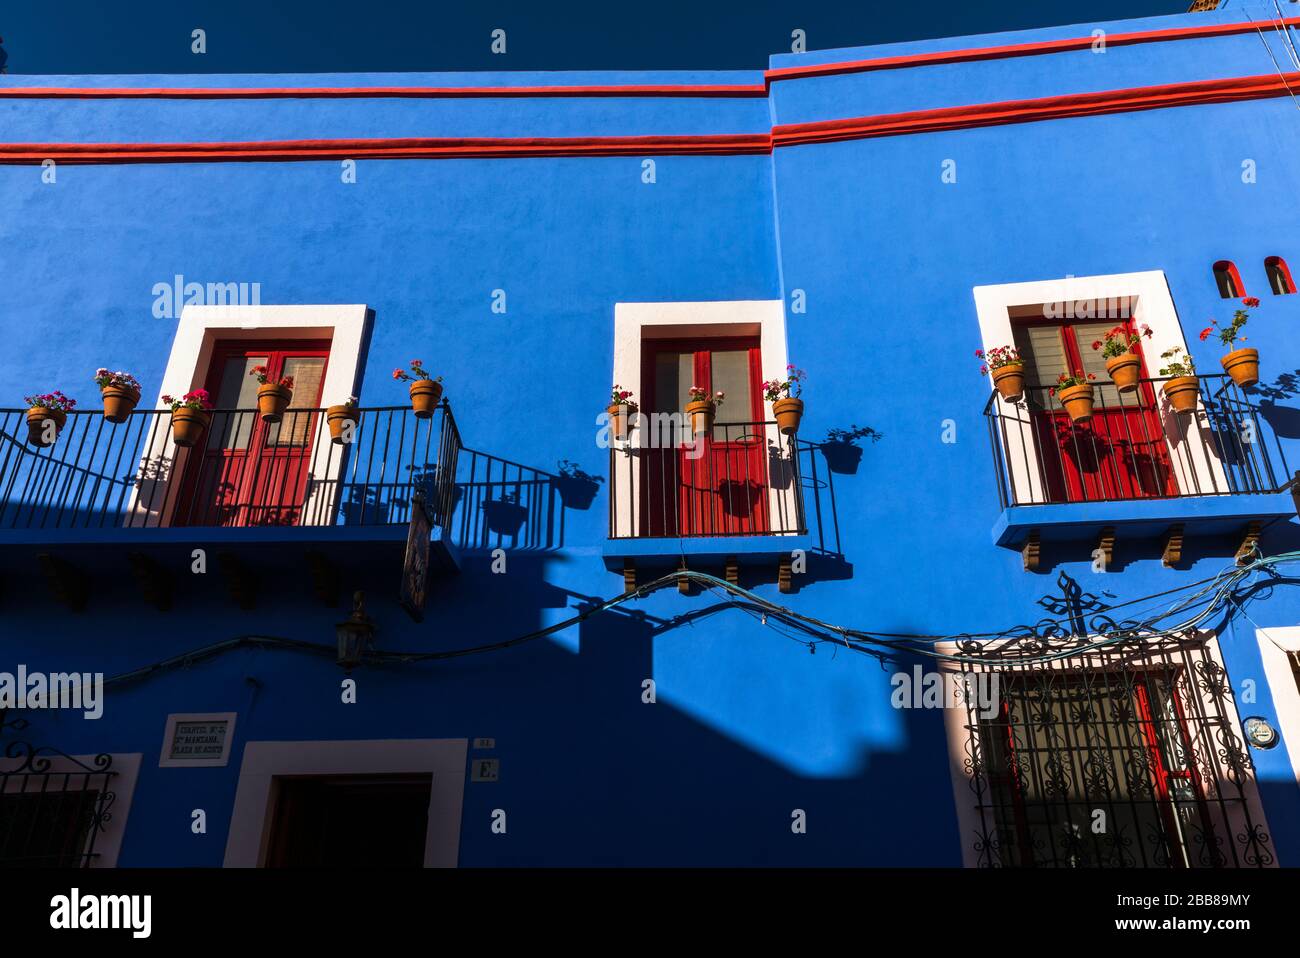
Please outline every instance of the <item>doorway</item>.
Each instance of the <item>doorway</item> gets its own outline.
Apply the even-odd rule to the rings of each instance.
[[[310,460],[321,418],[319,407],[330,345],[329,340],[218,342],[203,382],[216,408],[203,445],[190,451],[170,524],[213,526],[294,525],[300,521],[307,488]],[[269,382],[278,382],[285,375],[294,378],[293,399],[280,423],[264,423],[256,411],[258,383],[251,371],[265,365]]]

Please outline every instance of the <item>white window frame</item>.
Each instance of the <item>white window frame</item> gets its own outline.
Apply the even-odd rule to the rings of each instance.
[[[1256,637],[1259,644],[1264,672],[1271,691],[1283,746],[1287,752],[1297,784],[1300,784],[1300,688],[1287,653],[1300,653],[1300,627],[1271,627],[1257,629]]]
[[[632,392],[633,401],[640,403],[646,384],[642,384],[642,343],[653,339],[759,336],[762,380],[784,380],[788,364],[783,300],[750,300],[744,301],[672,302],[627,302],[615,303],[613,369],[613,382]],[[637,457],[647,428],[635,429],[627,442],[609,441],[627,454],[616,456],[610,479],[613,488],[632,491],[632,496],[620,495],[620,506],[612,519],[611,538],[623,538],[636,528],[641,495]],[[769,482],[770,529],[780,528],[783,517],[799,514],[796,507],[800,490],[792,484],[783,489]],[[793,449],[793,444],[779,436],[775,425],[766,428],[765,447],[779,444]],[[764,419],[771,418],[768,404],[764,401]]]
[[[338,405],[357,392],[361,376],[370,314],[367,305],[185,305],[154,408],[163,409],[162,395],[180,396],[202,386],[216,346],[222,341],[241,340],[329,339],[330,347],[321,395],[321,406]],[[138,469],[141,480],[132,491],[126,514],[126,525],[134,527],[168,526],[176,500],[169,487],[173,480],[183,475],[190,450],[176,447],[169,430],[150,442]],[[322,422],[317,426],[316,447],[307,462],[320,464],[321,474],[307,476],[312,495],[327,495],[340,477],[343,457],[328,455],[329,435]],[[310,498],[303,516],[319,516],[328,524],[332,519],[324,508],[314,508]]]
[[[110,777],[108,785],[113,794],[113,801],[105,810],[111,813],[108,819],[100,828],[95,839],[96,857],[89,861],[89,868],[113,868],[117,865],[142,760],[142,753],[110,753],[112,763],[108,770],[117,774]],[[45,794],[62,792],[80,776],[103,774],[95,771],[97,754],[65,755],[41,755],[50,765],[39,774],[49,776],[45,784]],[[15,772],[22,764],[22,758],[0,758],[0,772]],[[5,785],[5,792],[20,793],[23,779],[12,776]],[[59,777],[66,774],[70,777],[61,784]]]
[[[1106,303],[1131,298],[1133,320],[1139,327],[1145,323],[1152,331],[1151,339],[1143,339],[1142,349],[1149,376],[1158,376],[1161,354],[1174,347],[1188,348],[1164,271],[1147,271],[973,287],[983,350],[1014,344],[1010,309],[1041,304]],[[1158,393],[1157,407],[1179,496],[1197,495],[1196,490],[1228,490],[1227,474],[1210,438],[1203,406],[1191,417],[1174,413]],[[1050,501],[1036,460],[1010,454],[1006,466],[1016,505],[1044,504]],[[1024,405],[1013,407],[996,398],[1008,440],[1014,449],[1036,449],[1036,434]]]
[[[265,867],[279,787],[276,778],[290,776],[431,775],[431,788],[423,867],[457,867],[468,739],[444,739],[307,741],[251,741],[245,745],[224,859],[224,867]]]
[[[982,831],[972,785],[974,773],[966,746],[970,733],[966,708],[958,701],[945,708],[944,720],[948,749],[949,767],[957,814],[964,868],[976,868],[981,864],[974,840]],[[1217,706],[1211,692],[1191,679],[1186,685],[1197,690],[1201,700],[1199,709],[1184,701],[1184,707],[1194,714],[1210,714],[1222,707],[1225,717],[1242,736],[1242,750],[1247,751],[1252,747],[1245,741],[1235,696],[1222,706]],[[1241,790],[1251,818],[1268,833],[1267,819],[1259,792],[1257,777],[1253,769],[1248,769]],[[1231,782],[1234,772],[1223,755],[1205,752],[1199,756],[1207,762],[1214,761],[1215,790],[1221,794],[1237,787]],[[1157,648],[1146,654],[1126,653],[1123,660],[1124,668],[1138,670],[1148,667],[1159,670],[1167,665],[1167,653]],[[1230,834],[1234,836],[1247,830],[1247,818],[1237,805],[1226,803],[1223,808]],[[1217,634],[1205,633],[1204,655],[1228,675]],[[1042,667],[990,660],[987,666],[974,668],[978,672],[1032,672]],[[954,642],[936,642],[936,651],[949,655],[968,654]],[[945,688],[960,689],[961,672],[956,666],[944,665],[942,670],[955,676],[955,680],[946,683]],[[1106,653],[1089,653],[1086,657],[1089,663],[1097,662]],[[1270,867],[1279,867],[1275,849]]]

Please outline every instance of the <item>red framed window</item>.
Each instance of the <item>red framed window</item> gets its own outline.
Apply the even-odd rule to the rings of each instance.
[[[990,790],[986,808],[996,832],[1000,863],[1030,867],[1190,867],[1207,862],[1206,847],[1213,848],[1215,833],[1196,761],[1186,704],[1179,699],[1175,671],[1101,671],[1072,675],[1050,672],[1050,680],[1002,672],[1002,694],[997,718],[980,718],[980,735]]]
[[[1093,319],[1061,319],[1045,317],[1039,311],[1013,319],[1014,344],[1025,361],[1037,464],[1049,502],[1072,502],[1176,496],[1178,491],[1158,410],[1156,391],[1143,355],[1140,384],[1136,391],[1122,395],[1111,383],[1102,352],[1091,347],[1118,324],[1133,333],[1135,326],[1131,318]],[[1074,424],[1051,392],[1062,374],[1081,371],[1094,376],[1094,417],[1086,424]]]
[[[313,444],[321,418],[318,411],[330,347],[329,340],[269,341],[218,342],[203,382],[216,408],[203,447],[189,451],[172,521],[173,525],[293,525],[300,520]],[[268,382],[290,375],[294,380],[293,398],[280,423],[264,423],[257,412],[257,381],[250,371],[261,364],[267,367]]]
[[[1245,286],[1234,263],[1226,259],[1215,263],[1213,267],[1213,272],[1220,297],[1224,299],[1236,299],[1246,296]]]
[[[1270,287],[1274,295],[1283,295],[1294,294],[1296,290],[1295,284],[1288,266],[1285,260],[1278,256],[1270,256],[1265,259],[1265,268]]]
[[[758,336],[696,339],[646,340],[642,352],[643,412],[649,415],[650,446],[642,457],[640,471],[641,528],[650,536],[693,536],[758,534],[770,529],[764,435],[761,360]],[[692,385],[725,395],[710,433],[699,438],[700,445],[683,445],[690,441],[689,428],[672,427],[674,414],[680,424]]]

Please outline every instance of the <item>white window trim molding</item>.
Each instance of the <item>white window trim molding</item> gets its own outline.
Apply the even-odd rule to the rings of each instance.
[[[160,751],[159,767],[222,767],[228,765],[233,748],[237,712],[223,712],[221,713],[172,713],[167,716],[163,740]],[[215,722],[224,720],[227,724],[226,734],[222,754],[219,758],[197,759],[171,758],[170,753],[177,723],[200,722]]]
[[[292,776],[374,775],[430,774],[431,790],[425,846],[424,867],[457,867],[461,819],[466,773],[467,738],[451,739],[300,741],[254,741],[245,744],[223,867],[264,867],[278,792],[277,777]]]
[[[972,756],[967,753],[966,743],[970,733],[966,708],[958,702],[943,709],[949,761],[964,868],[976,868],[980,865],[976,842],[981,832],[981,823],[972,784],[973,777]],[[1210,691],[1191,681],[1189,687],[1197,689],[1201,700],[1199,712],[1209,714],[1221,707],[1232,728],[1241,733],[1242,724],[1235,697],[1229,697],[1226,704],[1219,707]],[[1253,766],[1241,790],[1251,817],[1267,834],[1269,829]],[[1126,654],[1123,661],[1124,668],[1160,670],[1168,666],[1167,652],[1154,650],[1145,654]],[[1232,771],[1223,756],[1206,754],[1199,757],[1214,764],[1216,790],[1222,794],[1236,787],[1231,781]],[[1247,819],[1237,806],[1228,805],[1222,812],[1228,819],[1229,833],[1234,836],[1247,830]],[[1227,673],[1217,634],[1203,634],[1205,641],[1203,654]],[[987,667],[976,667],[975,671],[1017,672],[1026,670],[1027,666],[991,660]],[[936,651],[948,655],[970,654],[954,642],[938,642],[935,646]],[[960,670],[944,665],[943,670],[960,678]],[[1275,853],[1270,867],[1280,867]],[[1250,747],[1242,737],[1242,749],[1248,751]],[[1097,662],[1096,657],[1090,657],[1089,662]]]
[[[111,771],[117,774],[109,781],[114,800],[106,809],[111,815],[99,831],[95,841],[97,856],[88,863],[91,868],[113,868],[117,866],[142,759],[142,753],[109,753],[112,760]],[[50,762],[44,773],[52,776],[47,782],[47,794],[68,790],[59,786],[59,776],[69,775],[66,785],[81,776],[103,774],[95,771],[96,754],[84,754],[69,756],[55,755],[41,756]],[[22,765],[22,759],[0,758],[0,772],[12,772]],[[12,777],[5,783],[5,791],[18,792],[22,786],[22,779]]]
[[[1255,630],[1264,670],[1271,692],[1283,745],[1288,755],[1296,781],[1300,785],[1300,687],[1288,657],[1288,652],[1300,652],[1300,627],[1272,627]]]
[[[1014,344],[1010,308],[1048,303],[1102,302],[1132,297],[1132,315],[1136,325],[1149,325],[1153,337],[1143,341],[1142,348],[1149,376],[1158,376],[1161,353],[1175,347],[1188,347],[1163,270],[1146,271],[972,287],[984,350]],[[1189,418],[1172,412],[1157,392],[1157,406],[1179,495],[1197,495],[1196,490],[1227,490],[1227,475],[1206,430],[1204,409],[1198,409],[1195,418],[1198,428],[1191,428]],[[1050,499],[1034,459],[1021,454],[1018,450],[1033,450],[1036,442],[1033,426],[1023,404],[1012,406],[997,399],[1007,434],[1019,434],[1018,441],[1007,440],[1015,447],[1006,457],[1016,505],[1047,503]]]
[[[632,392],[635,403],[644,395],[642,379],[642,345],[646,340],[672,338],[701,338],[758,335],[763,380],[785,379],[787,352],[784,305],[783,300],[748,300],[742,301],[672,302],[625,302],[615,303],[613,369],[613,382]],[[635,431],[625,447],[629,454],[616,458],[610,486],[633,491],[631,496],[623,496],[609,536],[618,537],[621,530],[634,530],[640,507],[639,471],[634,453],[640,446],[642,429]],[[779,489],[769,482],[770,528],[780,528],[785,516],[795,515],[793,498],[799,494],[798,488]],[[778,444],[778,434],[774,425],[767,428],[766,445]]]
[[[322,407],[337,404],[357,393],[364,363],[363,353],[368,333],[369,308],[363,304],[339,305],[188,305],[183,308],[154,409],[164,409],[162,395],[177,397],[201,387],[218,342],[235,340],[330,339],[330,347],[321,396]],[[176,447],[168,429],[150,439],[139,468],[140,482],[136,484],[128,503],[126,525],[152,527],[168,525],[170,518],[167,511],[175,506],[169,487],[171,478],[182,475],[190,450]],[[308,461],[330,464],[322,468],[322,474],[309,476],[313,489],[328,490],[339,477],[343,457],[328,455],[329,436],[323,421],[317,426],[316,447]],[[303,515],[323,515],[325,511],[307,506]]]

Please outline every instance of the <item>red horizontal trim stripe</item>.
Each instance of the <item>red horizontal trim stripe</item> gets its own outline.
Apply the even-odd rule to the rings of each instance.
[[[510,98],[539,97],[695,97],[738,98],[767,96],[765,84],[742,85],[662,84],[654,85],[451,87],[377,87],[315,88],[306,87],[220,88],[99,88],[77,87],[0,87],[0,98],[29,99],[107,99],[128,98],[157,99],[396,98]]]
[[[1090,49],[1096,38],[1090,36],[1020,44],[906,55],[817,65],[791,67],[764,71],[768,85],[774,81],[985,60],[1049,54]],[[1208,38],[1252,32],[1258,28],[1269,29],[1280,21],[1241,22],[1105,35],[1106,47],[1179,40]],[[1300,25],[1300,16],[1281,20],[1287,27]]]
[[[776,126],[772,131],[773,146],[780,147],[813,143],[981,127],[1006,124],[1275,97],[1288,95],[1287,83],[1300,94],[1300,73],[1278,74],[1182,83],[1149,87],[980,104],[901,113]]]
[[[725,135],[596,137],[338,139],[244,142],[126,144],[0,144],[0,164],[40,163],[44,158],[70,164],[85,163],[270,161],[349,159],[418,159],[516,157],[581,157],[671,155],[726,155],[769,154],[771,137],[766,133]]]
[[[770,133],[665,136],[332,139],[242,142],[126,144],[0,144],[0,164],[39,163],[46,158],[65,163],[90,163],[333,160],[337,159],[427,159],[509,157],[591,157],[665,155],[763,155],[776,147],[972,128],[1015,123],[1287,96],[1291,89],[1300,93],[1300,71],[1049,97],[775,126]]]
[[[369,98],[507,98],[530,97],[702,97],[727,98],[764,97],[774,81],[1058,53],[1089,49],[1095,41],[1093,36],[898,56],[766,70],[764,84],[686,84],[459,87],[378,87],[136,88],[42,87],[0,86],[0,99],[104,99],[121,98],[172,99]],[[1287,26],[1300,26],[1300,16],[1278,20],[1201,25],[1106,35],[1107,47],[1179,40],[1221,37],[1272,28],[1280,22]]]

